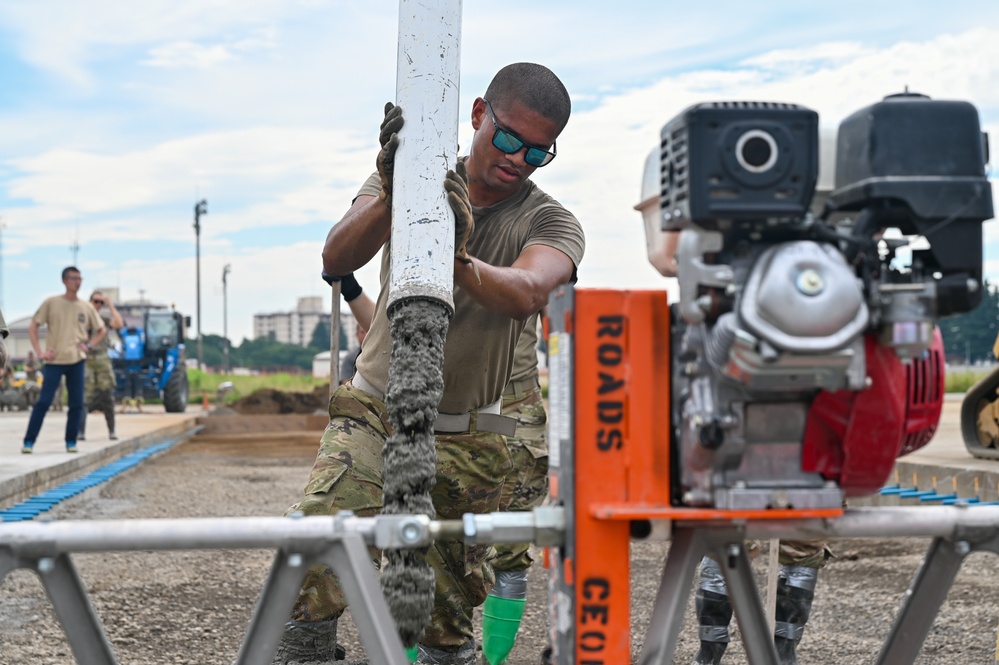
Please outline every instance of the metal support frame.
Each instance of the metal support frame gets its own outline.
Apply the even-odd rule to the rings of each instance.
[[[743,543],[746,539],[774,537],[797,539],[848,537],[907,537],[932,536],[933,540],[906,594],[876,661],[876,665],[902,665],[914,663],[966,556],[979,550],[999,554],[999,507],[979,507],[956,506],[853,509],[836,519],[814,520],[751,521],[740,525],[732,524],[716,525],[694,522],[673,523],[671,545],[639,661],[640,665],[665,665],[671,663],[699,562],[707,554],[718,561],[728,589],[748,660],[751,665],[779,665],[772,635]]]
[[[431,521],[425,516],[380,516],[364,519],[347,512],[331,517],[210,518],[0,523],[0,583],[14,569],[31,569],[40,577],[78,663],[89,665],[116,665],[113,649],[69,554],[77,552],[277,548],[277,553],[235,663],[239,665],[268,665],[275,651],[306,570],[315,563],[327,563],[339,576],[370,663],[381,665],[407,663],[369,556],[368,545],[381,549],[425,546],[435,539],[455,539],[470,543],[514,543],[528,540],[545,546],[564,546],[568,526],[564,508],[548,506],[531,512],[466,515],[462,521]],[[698,565],[704,554],[719,560],[750,665],[778,664],[771,631],[743,542],[755,538],[786,538],[795,539],[928,536],[934,538],[877,658],[877,665],[913,664],[967,554],[982,551],[999,555],[999,506],[941,506],[849,509],[835,519],[720,521],[673,520],[672,541],[639,661],[642,665],[671,664]]]
[[[742,637],[748,660],[751,664],[779,663],[764,608],[756,587],[752,568],[744,547],[745,529],[733,526],[710,528],[694,526],[674,528],[671,548],[664,569],[648,630],[639,661],[641,665],[667,665],[673,662],[673,655],[698,564],[706,554],[719,561]]]
[[[398,546],[409,541],[424,542],[431,538],[430,521],[424,517],[355,518],[351,513],[342,513],[336,517],[157,520],[126,520],[65,522],[35,522],[0,525],[0,581],[15,568],[35,570],[45,588],[77,662],[86,665],[117,665],[112,646],[69,554],[79,552],[278,547],[278,551],[235,663],[239,665],[268,665],[274,656],[307,568],[316,563],[327,563],[339,577],[370,663],[381,665],[408,663],[370,559],[368,544],[384,547],[390,543]]]
[[[77,662],[86,665],[113,665],[117,663],[111,644],[69,554],[83,552],[219,549],[278,549],[235,663],[239,665],[269,665],[276,650],[307,569],[318,562],[328,564],[339,577],[369,661],[376,665],[401,665],[408,662],[370,559],[368,545],[381,549],[425,546],[440,537],[475,542],[557,542],[565,527],[561,509],[545,507],[534,513],[471,515],[460,521],[432,521],[424,515],[398,515],[361,518],[345,511],[333,516],[236,518],[63,521],[0,523],[0,583],[12,569],[32,569],[42,581]]]

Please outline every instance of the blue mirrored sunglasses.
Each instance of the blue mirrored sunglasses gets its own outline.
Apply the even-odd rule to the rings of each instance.
[[[514,154],[521,150],[526,148],[525,162],[534,167],[543,167],[552,161],[556,155],[556,145],[553,143],[551,152],[539,147],[528,144],[523,141],[512,132],[502,127],[497,121],[489,101],[483,99],[490,117],[494,125],[495,131],[492,140],[493,146],[505,154]]]

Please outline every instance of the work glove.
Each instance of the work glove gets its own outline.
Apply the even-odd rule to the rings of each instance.
[[[481,284],[478,268],[473,262],[467,251],[467,244],[474,229],[474,218],[469,197],[466,167],[464,161],[458,160],[454,170],[448,170],[444,183],[444,187],[447,193],[447,200],[455,215],[455,258],[464,263],[472,265],[477,281]]]
[[[379,139],[381,147],[376,160],[378,173],[381,179],[382,188],[378,196],[387,206],[391,207],[391,197],[395,155],[399,144],[398,133],[404,123],[401,107],[389,102],[385,106],[385,116],[381,125]]]
[[[352,273],[342,276],[333,275],[323,270],[322,275],[323,280],[332,287],[334,283],[340,282],[341,286],[341,294],[346,302],[349,303],[361,295],[362,291],[361,287]]]

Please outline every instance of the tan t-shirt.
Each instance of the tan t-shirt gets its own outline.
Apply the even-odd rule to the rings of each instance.
[[[461,289],[456,287],[453,294],[455,314],[450,323],[445,346],[444,393],[438,409],[443,413],[464,413],[493,403],[500,399],[512,372],[514,353],[525,323],[483,308]],[[469,254],[493,266],[507,267],[512,265],[525,247],[537,244],[553,247],[565,253],[577,268],[582,258],[585,242],[581,226],[574,216],[528,180],[515,195],[490,207],[473,207],[475,229],[467,245]],[[380,290],[371,328],[364,340],[356,369],[373,385],[383,392],[387,383],[391,340],[386,308],[389,291],[390,241],[382,251]],[[381,188],[379,175],[372,174],[357,195],[377,196]]]
[[[539,314],[534,314],[525,323],[524,330],[519,339],[515,350],[514,361],[510,382],[525,380],[539,376],[537,351],[538,333],[537,329]]]
[[[47,325],[46,349],[55,352],[55,357],[49,364],[64,365],[74,364],[85,359],[87,354],[79,349],[79,344],[88,342],[88,330],[96,331],[104,328],[104,324],[91,304],[83,299],[69,300],[63,295],[47,298],[34,315],[33,320],[40,325]]]

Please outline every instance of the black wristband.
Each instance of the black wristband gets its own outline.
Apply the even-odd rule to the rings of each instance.
[[[349,303],[361,295],[362,291],[362,287],[361,287],[352,273],[341,277],[341,293],[345,301]]]

